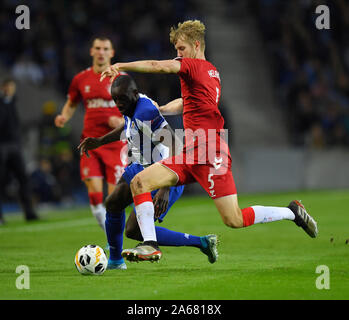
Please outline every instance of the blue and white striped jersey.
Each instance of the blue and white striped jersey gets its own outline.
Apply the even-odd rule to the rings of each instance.
[[[132,162],[137,162],[145,166],[161,160],[169,156],[169,151],[168,147],[160,143],[155,142],[153,136],[155,131],[162,128],[168,124],[156,106],[154,101],[145,95],[143,94],[139,94],[139,99],[137,103],[133,117],[124,116],[125,120],[125,125],[124,129],[128,143],[129,152]]]

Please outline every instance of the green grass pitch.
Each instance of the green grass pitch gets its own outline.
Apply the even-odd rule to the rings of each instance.
[[[128,270],[108,270],[101,276],[81,276],[74,267],[74,255],[80,247],[86,244],[97,244],[104,247],[106,242],[104,235],[94,219],[88,208],[51,212],[42,216],[41,222],[25,223],[22,216],[6,215],[7,224],[0,228],[0,299],[62,299],[179,300],[288,299],[349,299],[349,244],[345,243],[349,236],[349,191],[341,190],[271,194],[241,195],[239,199],[240,207],[255,205],[287,206],[290,200],[301,199],[309,212],[318,221],[319,233],[317,239],[312,239],[300,228],[290,221],[282,221],[266,224],[261,224],[242,229],[230,229],[223,224],[213,202],[207,197],[184,197],[177,202],[161,225],[172,229],[197,235],[216,233],[220,237],[219,258],[215,264],[208,263],[207,258],[197,248],[183,247],[162,247],[163,257],[159,263],[127,263]],[[30,276],[30,289],[16,289],[17,272],[15,268],[20,265],[29,266]],[[316,287],[317,278],[324,273],[316,273],[316,268],[322,264],[328,267],[330,288],[321,290]],[[124,247],[133,247],[137,242],[125,239]]]

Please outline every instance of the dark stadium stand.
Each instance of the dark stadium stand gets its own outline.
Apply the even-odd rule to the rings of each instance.
[[[200,14],[195,2],[190,0],[162,1],[151,0],[146,2],[137,0],[131,1],[124,0],[112,1],[81,0],[71,1],[54,0],[49,2],[37,0],[28,4],[30,11],[30,29],[18,31],[15,25],[15,14],[16,2],[6,0],[1,3],[0,18],[0,67],[19,82],[31,83],[45,91],[49,88],[55,88],[65,98],[69,84],[75,74],[91,65],[91,59],[89,52],[92,38],[96,36],[108,36],[115,46],[115,56],[112,62],[130,61],[137,59],[168,59],[176,56],[172,45],[169,41],[169,30],[171,26],[190,18],[200,19]],[[59,146],[66,153],[58,152],[56,137],[62,134],[62,130],[57,130],[52,123],[43,126],[40,122],[40,112],[34,120],[24,121],[26,126],[35,129],[48,127],[49,134],[45,133],[46,144],[42,143],[41,134],[39,133],[38,149],[35,153],[37,165],[32,171],[33,188],[38,194],[38,202],[43,196],[42,185],[48,194],[43,197],[50,202],[69,198],[67,194],[72,193],[71,188],[81,185],[78,169],[79,158],[75,153],[75,144],[70,147]],[[181,95],[177,76],[151,75],[133,74],[141,91],[162,104]],[[14,188],[9,180],[9,187],[5,189],[5,200],[14,200]],[[169,117],[169,121],[172,126],[182,126],[179,117]],[[50,155],[45,154],[48,138],[55,151]],[[47,180],[52,181],[52,173],[55,179],[53,190],[49,192]],[[74,154],[66,161],[60,161],[69,152]],[[54,112],[58,112],[62,106],[57,104]],[[70,168],[74,168],[77,174],[73,174]],[[41,164],[50,171],[42,170]],[[67,171],[70,182],[66,182]]]
[[[349,147],[349,37],[347,31],[349,27],[349,3],[343,0],[319,1],[294,1],[260,0],[258,1],[250,1],[250,7],[259,23],[260,30],[264,40],[266,49],[269,53],[276,89],[279,96],[280,104],[284,109],[289,126],[290,138],[293,144],[307,146],[320,149],[338,146]],[[319,4],[327,5],[330,11],[330,30],[318,30],[315,25],[315,21],[318,15],[314,11]]]
[[[39,85],[51,83],[57,87],[65,94],[71,80],[75,74],[90,65],[91,60],[88,54],[91,42],[91,38],[97,35],[104,35],[112,38],[116,51],[116,55],[113,61],[130,61],[136,59],[157,59],[175,57],[175,52],[168,40],[169,26],[174,25],[187,18],[200,18],[193,1],[156,1],[152,0],[147,2],[136,0],[101,1],[89,0],[64,1],[52,0],[48,6],[46,1],[37,0],[30,3],[30,29],[19,33],[15,26],[14,20],[15,5],[13,1],[6,1],[1,5],[0,22],[1,31],[0,40],[0,61],[19,78],[28,78]],[[138,76],[139,86],[150,95],[157,96],[160,103],[168,101],[169,93],[177,97],[179,88],[177,78],[172,78],[169,86],[168,77],[165,86],[161,76],[154,78],[150,81],[146,81],[142,75]],[[13,19],[7,19],[13,15]]]

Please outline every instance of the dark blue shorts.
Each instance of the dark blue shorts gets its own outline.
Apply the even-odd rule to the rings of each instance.
[[[169,202],[167,210],[158,218],[158,221],[162,223],[163,219],[174,203],[180,198],[182,194],[184,189],[184,185],[180,185],[182,186],[174,186],[170,188]],[[141,164],[136,163],[132,163],[132,164],[126,167],[124,172],[123,175],[124,180],[130,185],[130,183],[134,176],[145,169],[144,168]],[[158,189],[151,192],[152,197],[154,197],[158,190]]]

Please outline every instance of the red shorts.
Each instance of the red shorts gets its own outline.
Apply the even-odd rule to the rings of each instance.
[[[211,160],[208,154],[209,154],[208,150],[200,152],[200,147],[196,147],[190,150],[184,149],[181,154],[161,161],[160,163],[174,172],[178,177],[177,185],[183,185],[198,182],[210,196],[213,199],[237,193],[235,184],[231,170],[231,158],[228,148],[225,153],[214,150],[214,153]]]
[[[87,157],[85,154],[80,157],[80,175],[82,180],[90,178],[105,178],[106,181],[111,184],[116,184],[122,175],[127,164],[127,143],[121,142],[114,142],[116,143],[109,144],[90,151],[88,152],[91,157]]]

